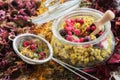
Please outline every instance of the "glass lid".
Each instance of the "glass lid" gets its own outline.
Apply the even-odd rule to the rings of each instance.
[[[44,2],[45,5],[48,9],[49,10],[40,15],[36,17],[31,19],[32,22],[38,24],[42,24],[48,21],[53,20],[68,13],[74,9],[78,7],[79,7],[81,0],[65,0],[63,1],[65,2],[61,2],[64,0],[47,0]]]

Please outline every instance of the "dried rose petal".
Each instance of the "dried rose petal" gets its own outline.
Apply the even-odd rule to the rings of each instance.
[[[2,10],[0,10],[0,21],[5,19],[6,14],[5,16],[5,14],[6,12]]]
[[[108,62],[109,63],[120,63],[120,54],[115,53],[115,55],[114,53]]]

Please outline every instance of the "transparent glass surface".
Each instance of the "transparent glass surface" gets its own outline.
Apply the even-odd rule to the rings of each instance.
[[[41,24],[42,24],[48,21],[56,19],[66,14],[79,7],[79,6],[81,2],[81,0],[66,0],[64,3],[60,4],[60,0],[47,0],[45,4],[48,8],[48,11],[34,18],[33,17],[31,21],[34,23]],[[52,4],[53,1],[54,4]]]
[[[94,17],[95,21],[96,20],[100,19],[103,15],[104,14],[96,10],[88,8],[79,8],[81,9],[77,9],[56,20],[55,22],[54,20],[52,31],[53,31],[53,35],[52,39],[51,44],[53,48],[54,53],[54,57],[55,57],[69,64],[79,68],[95,67],[97,64],[101,64],[105,62],[105,61],[109,59],[112,54],[114,49],[115,43],[114,37],[111,31],[111,26],[110,22],[107,22],[104,26],[104,30],[103,34],[96,39],[88,42],[79,42],[81,43],[71,42],[66,40],[59,34],[59,30],[61,25],[65,20],[73,17],[86,16],[90,16]]]

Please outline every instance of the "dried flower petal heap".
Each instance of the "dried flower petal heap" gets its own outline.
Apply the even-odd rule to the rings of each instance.
[[[39,35],[43,37],[48,41],[50,42],[52,37],[52,21],[48,22],[46,22],[46,23],[41,25],[37,25],[33,28],[32,32],[35,34]]]
[[[1,17],[0,17],[0,21],[3,20],[11,21],[15,22],[18,26],[22,26],[22,27],[29,22],[26,21],[32,16],[35,16],[36,14],[36,10],[40,5],[40,1],[30,0],[12,0],[8,1],[0,1],[1,2],[0,5],[0,16],[3,16]]]
[[[34,0],[1,0],[0,3],[0,79],[4,80],[8,79],[6,80],[11,80],[12,78],[12,80],[16,78],[22,74],[27,73],[28,71],[28,73],[32,70],[29,70],[31,66],[30,66],[27,64],[26,64],[17,56],[12,47],[12,40],[11,42],[8,38],[9,35],[17,35],[21,33],[31,32],[31,30],[34,25],[27,21],[31,16],[35,16],[35,12],[37,8],[36,3],[38,3]],[[16,76],[14,75],[15,73],[16,75]],[[24,73],[23,72],[24,70]]]

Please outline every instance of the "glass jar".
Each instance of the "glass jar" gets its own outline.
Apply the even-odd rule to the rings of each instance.
[[[68,19],[75,17],[84,16],[89,16],[93,17],[95,21],[99,19],[103,16],[103,13],[99,11],[93,9],[87,8],[80,8],[75,10],[74,10],[71,12],[54,21],[52,30],[53,32],[53,36],[51,42],[51,44],[53,48],[54,53],[54,57],[55,57],[67,63],[76,67],[82,68],[93,67],[104,62],[109,59],[112,54],[114,49],[115,43],[114,37],[111,31],[111,26],[110,22],[105,23],[104,26],[103,34],[94,40],[86,42],[78,42],[80,43],[72,42],[68,41],[61,36],[59,32],[59,31],[61,27],[67,18]]]

